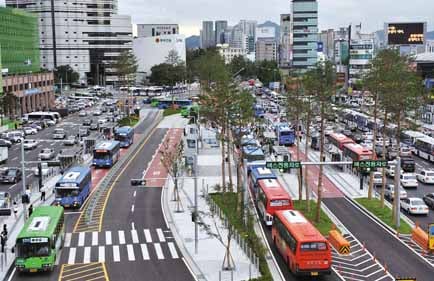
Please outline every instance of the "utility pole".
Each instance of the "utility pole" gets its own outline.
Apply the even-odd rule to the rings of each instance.
[[[248,166],[247,159],[243,159],[243,189],[244,193],[243,195],[243,199],[244,211],[243,209],[244,224],[247,225],[247,217],[248,207],[247,209],[248,201],[248,192],[247,187],[248,171],[247,164]]]
[[[395,172],[394,185],[394,196],[395,212],[395,223],[396,229],[399,229],[400,225],[400,184],[401,164],[401,160],[399,156],[398,156],[396,160]]]
[[[24,138],[22,138],[21,141],[21,159],[22,177],[22,183],[23,195],[27,194],[26,193],[26,184],[25,165],[25,159],[24,142]],[[24,221],[27,217],[27,211],[26,202],[28,201],[23,200],[23,205],[24,217]],[[28,198],[29,200],[31,199],[29,198]],[[40,176],[42,176],[41,174]]]
[[[197,153],[194,157],[193,166],[194,186],[194,214],[195,234],[195,254],[198,254],[198,207],[198,201],[197,182]],[[196,144],[197,146],[197,141]]]

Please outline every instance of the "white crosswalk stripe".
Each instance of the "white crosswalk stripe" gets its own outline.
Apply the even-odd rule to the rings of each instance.
[[[103,246],[99,246],[98,249],[98,262],[105,262],[105,247]]]
[[[66,233],[65,236],[64,247],[70,247],[71,241],[72,233]]]
[[[98,245],[98,232],[92,232],[92,246],[94,246]]]
[[[132,244],[128,244],[127,247],[127,251],[128,259],[129,261],[133,261],[135,260],[135,256],[133,246]]]
[[[78,242],[78,246],[80,247],[84,246],[85,238],[85,232],[80,232],[79,235]]]
[[[173,242],[169,242],[168,244],[169,250],[171,254],[172,258],[176,259],[179,258],[176,248]]]
[[[110,245],[112,244],[112,240],[111,231],[106,231],[105,234],[106,242],[105,240],[106,244],[106,245]]]
[[[84,254],[83,263],[90,263],[91,251],[91,247],[85,247],[84,250]]]
[[[157,256],[158,259],[164,259],[164,256],[160,243],[154,243],[154,246]]]
[[[119,238],[119,244],[125,244],[125,232],[123,230],[119,230],[118,232]]]
[[[120,256],[119,247],[120,246],[117,245],[113,246],[113,261],[116,262],[120,262]]]
[[[134,230],[131,230],[131,234],[133,243],[138,244],[136,243],[140,243],[139,242],[138,234],[136,229],[132,229]]]
[[[162,230],[159,228],[156,229],[158,237],[160,242],[165,242],[165,240],[166,242],[165,237]]]
[[[147,243],[152,243],[152,239],[151,234],[149,229],[144,229],[145,238]]]
[[[143,258],[143,260],[149,260],[150,258],[149,253],[147,247],[147,245],[145,244],[141,244],[141,250]]]
[[[70,248],[69,251],[68,264],[73,264],[75,263],[76,249],[77,248]]]

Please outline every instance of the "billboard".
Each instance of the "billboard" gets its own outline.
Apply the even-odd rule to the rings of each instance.
[[[275,38],[276,34],[276,30],[275,27],[257,27],[256,30],[256,40],[262,38]]]
[[[421,22],[419,23],[386,23],[385,27],[385,31],[387,36],[387,41],[388,45],[423,45],[425,41],[426,23]]]

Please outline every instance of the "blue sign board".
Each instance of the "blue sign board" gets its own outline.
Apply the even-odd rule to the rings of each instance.
[[[324,46],[323,42],[317,42],[317,51],[319,52],[323,52]]]

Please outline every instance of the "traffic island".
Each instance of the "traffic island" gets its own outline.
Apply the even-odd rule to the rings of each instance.
[[[400,224],[400,228],[396,230],[392,217],[392,209],[387,206],[381,207],[381,202],[379,199],[375,198],[370,199],[366,198],[359,198],[354,200],[385,224],[401,234],[411,234],[412,230],[411,226],[404,220],[401,217]]]

